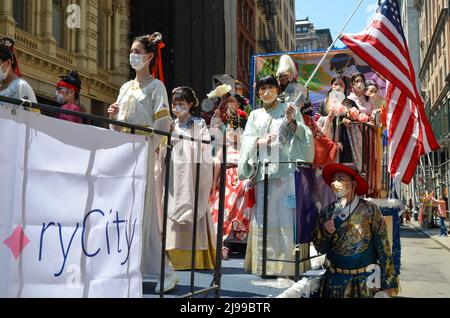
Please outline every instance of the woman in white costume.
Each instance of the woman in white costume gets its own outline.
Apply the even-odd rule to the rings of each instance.
[[[11,98],[27,100],[35,103],[37,102],[35,94],[31,86],[23,79],[21,77],[17,60],[14,51],[14,40],[7,38],[0,39],[0,95]],[[0,101],[0,105],[6,106],[7,104]]]
[[[108,112],[113,119],[131,124],[145,127],[149,126],[162,131],[169,131],[173,121],[170,115],[169,103],[166,89],[163,83],[151,74],[155,67],[159,65],[160,48],[164,46],[161,34],[155,33],[151,35],[142,36],[135,39],[130,50],[130,64],[136,71],[136,78],[126,83],[122,86],[116,103],[109,107]],[[159,187],[156,183],[161,182],[162,164],[160,147],[164,145],[165,139],[162,135],[151,134],[149,140],[147,181],[143,228],[143,246],[141,266],[141,271],[144,278],[158,278],[160,274],[160,258],[162,245],[161,240],[162,229],[160,222],[161,206],[156,199],[156,191]],[[174,289],[179,278],[173,273],[173,269],[166,256],[164,292]],[[129,129],[111,126],[113,130],[125,132],[129,132]],[[155,292],[159,293],[160,287],[158,282]]]
[[[193,226],[195,221],[197,225],[195,257],[195,269],[200,270],[215,269],[215,234],[208,202],[213,176],[212,146],[208,144],[202,144],[184,139],[182,140],[174,140],[173,145],[172,160],[169,183],[168,230],[166,247],[171,263],[176,270],[189,270],[193,267],[191,263],[192,255]],[[205,121],[199,117],[200,111],[199,102],[194,91],[189,87],[184,86],[174,89],[172,97],[172,110],[176,117],[173,129],[174,134],[204,140],[210,140],[209,132]],[[196,220],[194,218],[196,187],[197,162],[200,170],[198,198],[198,214]]]

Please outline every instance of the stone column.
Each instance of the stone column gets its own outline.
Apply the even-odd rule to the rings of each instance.
[[[33,2],[32,0],[33,6],[33,12],[32,14],[33,16],[32,33],[39,35],[41,32],[41,22],[40,17],[41,13],[40,8],[41,10],[41,0],[34,0]]]
[[[42,30],[41,35],[45,37],[53,38],[53,23],[52,10],[52,0],[42,0],[41,4],[42,14]]]
[[[52,56],[56,56],[56,40],[53,34],[53,18],[52,14],[53,14],[52,0],[41,0],[41,13],[42,11],[41,20],[41,33],[43,49],[46,53]]]
[[[105,67],[107,70],[111,70],[112,66],[112,45],[114,34],[113,36],[112,24],[113,10],[109,8],[105,10],[105,18],[106,22],[105,25],[106,29],[105,33],[106,43],[106,50]]]
[[[81,28],[77,29],[76,32],[76,52],[83,57],[84,61],[87,57],[87,31],[88,25],[86,24],[90,22],[87,21],[87,6],[88,4],[86,0],[79,0],[79,4],[81,9]],[[86,66],[85,61],[82,66],[83,68]]]
[[[113,19],[112,32],[113,38],[112,61],[112,70],[115,72],[120,72],[120,47],[121,45],[120,36],[121,16],[123,12],[124,8],[122,4],[117,1],[113,6]]]
[[[97,25],[98,21],[88,17],[96,17],[98,14],[98,1],[79,0],[82,8],[82,23],[83,27],[79,31],[81,37],[79,43],[82,47],[79,47],[79,52],[83,57],[84,64],[83,68],[84,68],[92,74],[96,74],[98,70],[98,61],[97,46],[98,48],[97,34],[98,30]]]
[[[0,16],[7,16],[12,17],[13,15],[13,0],[2,0],[0,3]]]
[[[15,22],[13,16],[13,0],[1,0],[0,3],[0,33],[1,33],[9,37],[14,37],[15,31]]]
[[[120,31],[121,29],[120,41],[121,45],[120,50],[120,61],[121,75],[120,77],[122,82],[128,81],[129,67],[129,55],[130,45],[129,41],[130,27],[130,6],[129,1],[125,1],[121,0],[124,8],[123,12],[121,16],[121,26]]]

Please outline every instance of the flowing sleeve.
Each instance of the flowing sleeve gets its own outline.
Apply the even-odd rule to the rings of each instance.
[[[131,81],[128,82],[121,86],[118,96],[115,102],[117,105],[122,100],[124,96],[127,92],[131,85]],[[120,131],[120,128],[121,127],[110,124],[110,126],[109,124],[110,130],[119,131]]]
[[[374,246],[377,252],[378,260],[381,270],[381,287],[383,290],[390,289],[394,289],[398,288],[398,280],[395,271],[390,244],[388,240],[387,229],[386,223],[382,217],[381,213],[377,207],[373,207],[374,211],[373,221],[372,226],[372,230],[374,237]]]
[[[33,103],[37,103],[37,100],[34,91],[30,85],[29,84],[29,83],[22,79],[21,78],[18,88],[19,99],[27,100]],[[31,111],[36,113],[40,113],[40,110],[36,108],[30,108]]]
[[[317,124],[322,134],[329,138],[331,141],[333,138],[333,125],[331,121],[329,119],[328,121],[328,116],[321,116],[319,119]]]
[[[210,126],[216,128],[221,128],[225,125],[224,124],[220,118],[216,117],[216,115],[212,115],[214,116],[212,117],[210,122]]]
[[[256,173],[257,155],[257,141],[259,137],[254,123],[255,117],[256,112],[252,112],[249,117],[244,133],[242,136],[241,141],[242,141],[239,159],[238,160],[238,174],[241,179],[247,179],[251,177]]]
[[[319,253],[324,254],[328,253],[331,248],[331,244],[333,235],[328,234],[325,230],[324,225],[327,220],[327,211],[331,208],[326,208],[324,211],[323,209],[317,219],[315,228],[313,232],[313,243],[315,248]]]
[[[153,119],[152,117],[154,128],[157,130],[168,132],[170,131],[171,125],[173,122],[172,118],[170,114],[169,104],[167,92],[164,85],[161,81],[153,91],[151,97],[153,108]],[[155,134],[155,137],[154,137],[158,144],[162,143],[165,139],[165,137],[160,135]]]
[[[34,103],[37,103],[37,100],[34,92],[32,88],[26,81],[22,80],[21,79],[19,86],[19,99],[23,99],[28,100]]]
[[[200,169],[199,187],[200,191],[199,198],[199,219],[203,217],[207,213],[209,213],[209,195],[211,190],[213,179],[213,167],[212,146],[209,144],[201,144],[201,152],[202,156],[201,160]],[[202,119],[199,124],[200,130],[196,138],[204,140],[210,140],[211,138],[206,122]]]
[[[297,128],[295,132],[294,139],[290,151],[291,152],[290,157],[294,159],[298,159],[304,162],[311,163],[314,161],[314,155],[315,151],[314,144],[314,139],[313,134],[311,130],[305,123],[303,116],[300,111],[297,111],[295,117],[297,124]]]

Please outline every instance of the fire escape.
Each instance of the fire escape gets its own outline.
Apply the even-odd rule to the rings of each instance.
[[[280,48],[277,40],[277,36],[275,26],[275,17],[277,14],[276,6],[276,2],[272,0],[258,0],[258,5],[262,10],[266,18],[266,22],[268,30],[269,35],[269,39],[265,38],[260,40],[261,45],[267,53],[275,52],[279,52]]]

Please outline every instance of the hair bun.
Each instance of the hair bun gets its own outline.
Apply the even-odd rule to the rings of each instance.
[[[147,36],[150,42],[154,43],[152,44],[157,44],[162,41],[163,38],[161,33],[157,32],[155,32],[151,35],[149,35]]]

